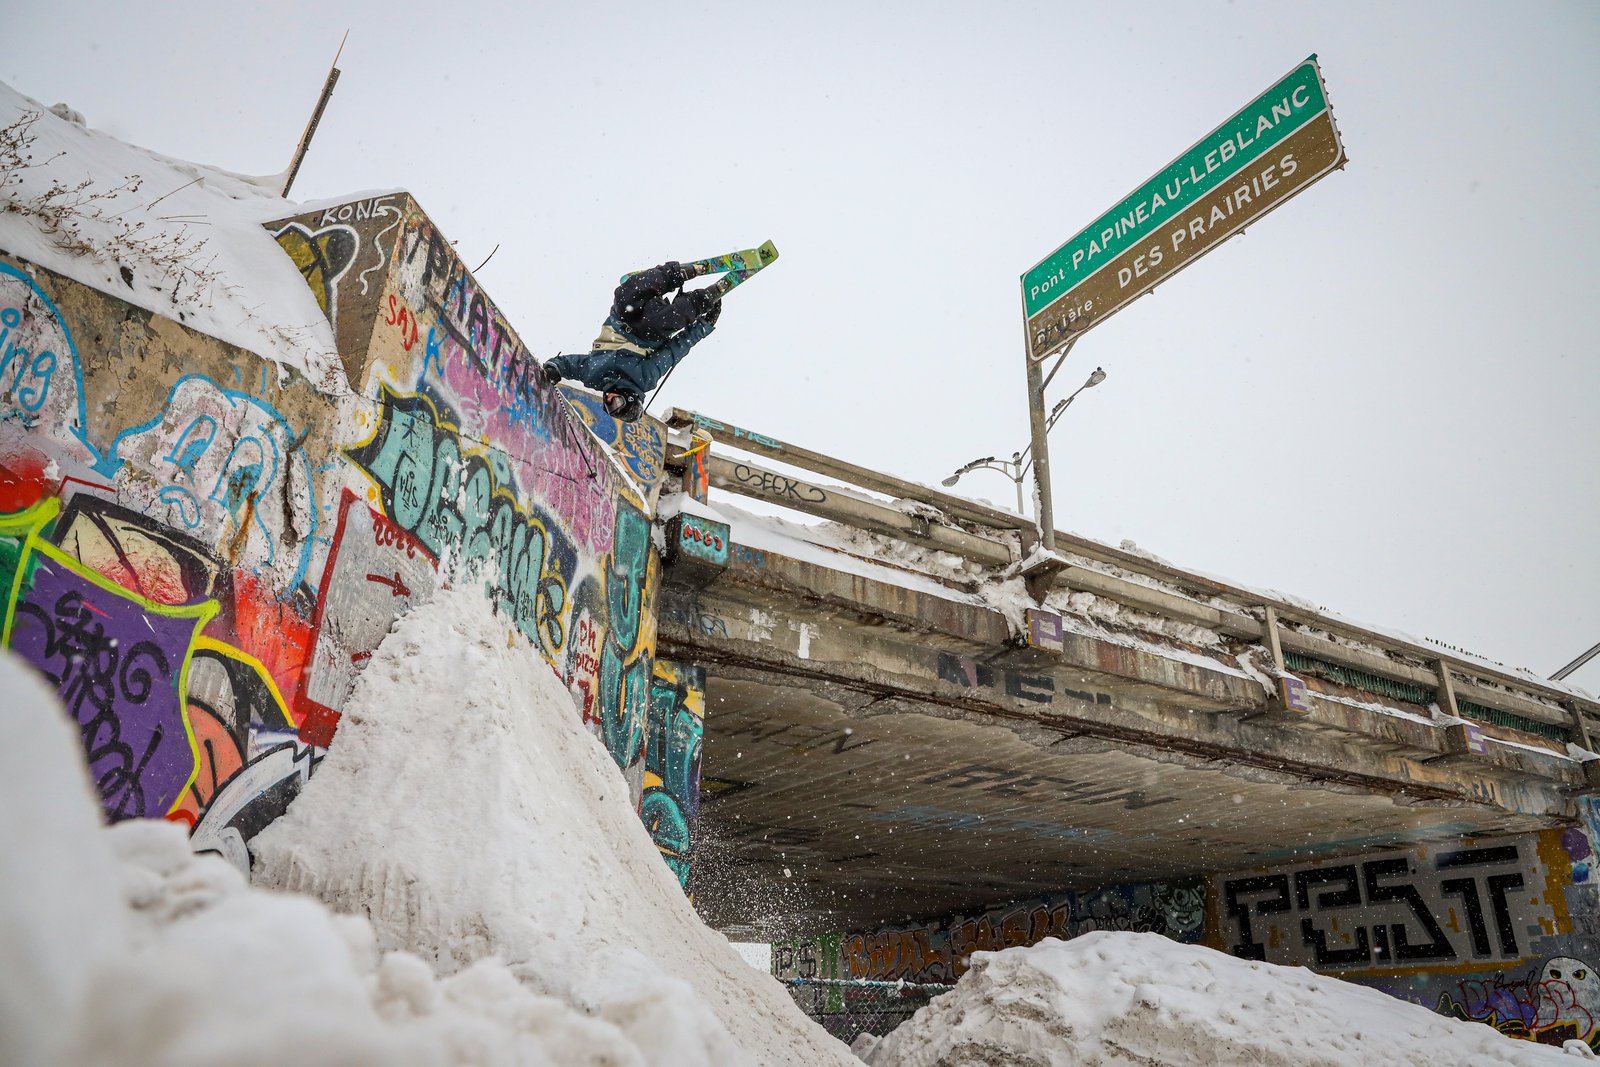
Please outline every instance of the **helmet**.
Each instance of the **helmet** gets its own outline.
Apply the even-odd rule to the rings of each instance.
[[[615,418],[624,421],[634,421],[643,414],[644,407],[642,398],[636,394],[615,392],[608,392],[604,395],[603,403],[607,412]]]

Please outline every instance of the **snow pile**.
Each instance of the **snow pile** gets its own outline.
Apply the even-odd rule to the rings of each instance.
[[[131,820],[103,830],[76,735],[55,697],[20,660],[0,652],[0,688],[6,711],[0,718],[0,839],[0,1063],[38,1067],[269,1065],[469,1065],[553,1064],[619,1067],[654,1062],[615,1027],[525,987],[501,964],[487,961],[441,981],[421,959],[404,953],[379,953],[367,921],[334,915],[316,901],[250,888],[234,868],[216,856],[191,853],[184,830],[177,824]]]
[[[1010,1067],[1211,1067],[1248,1064],[1257,1067],[1370,1067],[1375,1064],[1463,1064],[1526,1067],[1571,1063],[1593,1055],[1580,1041],[1569,1042],[1569,1051],[1507,1039],[1483,1024],[1455,1021],[1373,990],[1295,968],[1239,960],[1201,946],[1180,944],[1156,934],[1101,932],[1066,941],[1047,939],[1031,947],[974,953],[972,966],[953,991],[939,997],[872,1048],[861,1050],[871,1067],[940,1067],[959,1064],[1004,1064]]]
[[[646,1063],[707,1067],[725,1064],[852,1064],[848,1051],[802,1014],[775,981],[745,965],[723,937],[703,926],[642,827],[614,761],[585,730],[558,678],[502,620],[493,620],[476,590],[442,591],[431,605],[402,619],[370,660],[351,695],[329,754],[287,814],[254,839],[258,881],[314,894],[338,911],[370,915],[381,948],[415,951],[445,974],[494,954],[529,988],[583,1008],[643,1051]]]
[[[757,514],[721,498],[714,504],[698,502],[685,492],[663,496],[656,514],[661,523],[679,514],[689,514],[730,525],[730,538],[737,544],[759,551],[769,551],[797,560],[939,596],[962,604],[985,605],[981,597],[944,584],[940,578],[921,573],[913,566],[920,550],[898,539],[884,539],[881,548],[865,554],[855,550],[865,539],[842,539],[822,526],[831,524],[808,525],[765,514]],[[940,577],[955,577],[954,572]]]
[[[136,820],[102,829],[76,733],[57,700],[26,664],[0,652],[0,957],[0,1063],[45,1067],[252,1065],[647,1065],[854,1064],[846,1049],[799,1013],[775,981],[745,964],[723,938],[702,926],[645,833],[614,763],[586,733],[554,675],[518,639],[515,650],[477,593],[448,593],[402,622],[369,663],[336,742],[289,817],[270,831],[270,866],[288,880],[317,885],[349,910],[378,918],[333,914],[321,901],[251,886],[223,859],[191,853],[182,827]]]
[[[81,115],[62,104],[49,109],[0,83],[0,249],[296,370],[330,394],[348,391],[331,327],[298,269],[261,224],[308,210],[277,195],[283,177],[252,178],[165,157],[86,128]]]

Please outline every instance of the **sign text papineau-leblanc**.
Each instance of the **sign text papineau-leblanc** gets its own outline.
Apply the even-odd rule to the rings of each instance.
[[[1039,360],[1098,323],[1346,161],[1314,55],[1022,276],[1022,295],[1028,322],[1029,357]]]

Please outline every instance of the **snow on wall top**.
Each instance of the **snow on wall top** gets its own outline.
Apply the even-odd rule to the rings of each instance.
[[[261,224],[311,209],[276,195],[283,176],[256,178],[166,157],[88,128],[78,114],[61,104],[49,109],[0,82],[0,249],[304,374],[326,392],[340,395],[349,389],[328,322],[296,267]]]

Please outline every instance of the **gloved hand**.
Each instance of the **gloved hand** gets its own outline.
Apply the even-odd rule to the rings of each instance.
[[[722,303],[720,299],[705,297],[702,301],[702,307],[698,317],[701,322],[714,326],[721,315]]]

